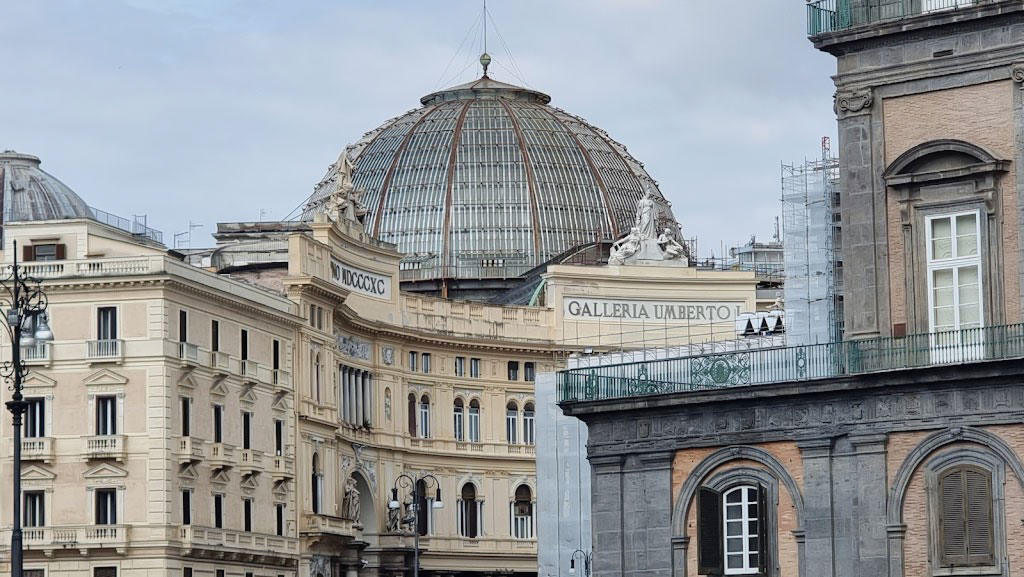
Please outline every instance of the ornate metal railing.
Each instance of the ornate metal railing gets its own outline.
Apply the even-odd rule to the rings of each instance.
[[[927,13],[967,8],[998,0],[818,0],[807,3],[807,34],[813,36],[880,22],[884,22]]]
[[[706,355],[651,360],[564,370],[559,373],[560,398],[562,402],[590,401],[741,386],[805,381],[892,370],[1024,357],[1024,323],[898,337],[845,341],[834,343],[736,351]]]

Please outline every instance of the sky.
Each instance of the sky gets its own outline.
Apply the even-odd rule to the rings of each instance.
[[[0,38],[0,147],[40,156],[43,169],[62,180],[93,206],[126,217],[146,214],[150,226],[164,231],[166,244],[193,224],[192,247],[209,246],[217,222],[283,219],[306,198],[344,147],[387,120],[417,106],[422,95],[478,76],[480,0],[0,0],[3,28]],[[769,240],[780,211],[780,165],[820,156],[822,136],[835,136],[832,106],[834,58],[813,49],[805,34],[805,1],[788,0],[489,0],[491,77],[550,93],[553,105],[585,118],[625,145],[658,182],[688,238],[697,236],[700,257],[746,242],[752,234]]]

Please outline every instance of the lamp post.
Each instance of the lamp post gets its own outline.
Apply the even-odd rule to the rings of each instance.
[[[570,565],[569,574],[572,576],[576,575],[576,561],[577,555],[582,560],[583,564],[584,577],[590,577],[591,573],[591,568],[593,556],[593,552],[586,552],[578,548],[572,555],[570,559]]]
[[[414,556],[413,577],[419,577],[419,522],[420,510],[419,503],[421,498],[425,503],[426,499],[425,492],[432,483],[436,488],[436,497],[432,504],[433,508],[438,509],[444,508],[441,494],[440,483],[437,478],[430,474],[426,474],[416,478],[406,473],[402,473],[396,478],[392,493],[392,499],[388,504],[388,509],[397,510],[401,507],[398,496],[399,487],[408,487],[411,491],[413,515],[412,519],[414,538]],[[418,485],[422,480],[424,494],[419,494]]]
[[[23,577],[23,560],[21,518],[21,436],[22,417],[26,411],[28,403],[23,398],[21,386],[27,370],[21,354],[21,346],[50,341],[54,337],[46,322],[45,312],[47,305],[47,300],[38,280],[23,274],[17,262],[17,241],[12,242],[13,265],[0,274],[0,307],[7,309],[3,324],[10,338],[12,349],[11,360],[0,363],[0,377],[11,383],[12,397],[5,405],[12,415],[13,439],[13,521],[11,539],[11,577]],[[38,325],[32,321],[36,318],[40,319]]]

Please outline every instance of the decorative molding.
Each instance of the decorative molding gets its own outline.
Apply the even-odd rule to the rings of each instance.
[[[395,362],[395,348],[391,346],[381,346],[381,356],[383,364],[387,366],[393,366]]]
[[[1014,82],[1021,85],[1020,89],[1024,90],[1024,64],[1017,64],[1012,67],[1011,72],[1011,77]]]
[[[834,98],[834,110],[838,118],[843,118],[869,112],[874,100],[873,90],[869,87],[864,88],[847,91],[836,91]]]
[[[369,361],[371,358],[371,350],[369,342],[353,336],[337,333],[335,336],[338,350],[344,356],[351,358]]]

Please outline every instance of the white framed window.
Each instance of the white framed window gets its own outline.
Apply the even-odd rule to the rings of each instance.
[[[506,415],[506,437],[509,444],[518,444],[518,406],[513,402],[509,402],[507,406]]]
[[[453,415],[453,430],[455,441],[464,441],[464,404],[462,399],[458,398],[454,400]]]
[[[476,443],[480,442],[480,410],[479,401],[476,399],[471,399],[469,406],[468,429],[469,437],[469,441]]]
[[[421,369],[422,373],[427,373],[427,374],[431,372],[431,362],[432,358],[430,353],[421,353]]]
[[[951,214],[926,217],[929,333],[939,333],[932,337],[932,355],[939,361],[957,361],[964,357],[983,354],[981,336],[968,329],[980,329],[984,323],[983,291],[981,255],[980,214],[977,210]]]
[[[117,493],[117,489],[94,489],[95,511],[94,523],[97,525],[116,525],[118,521]]]
[[[532,492],[529,486],[525,485],[520,485],[516,490],[514,499],[511,504],[510,517],[512,521],[511,533],[514,538],[521,539],[530,539],[534,538],[534,507],[532,497]]]
[[[475,486],[470,483],[466,483],[463,487],[457,505],[457,524],[460,537],[468,538],[476,538],[482,536],[482,530],[481,521],[483,517],[483,501],[477,498]]]
[[[410,372],[415,372],[417,369],[417,365],[418,353],[414,351],[410,351],[408,354],[408,367]]]
[[[26,412],[24,417],[23,434],[25,438],[37,438],[46,436],[46,422],[45,399],[41,397],[35,398],[25,398],[27,405]]]
[[[117,435],[117,397],[112,395],[105,395],[103,396],[97,396],[95,400],[96,404],[96,435],[101,436]]]
[[[760,514],[758,488],[742,484],[727,491],[723,495],[724,544],[725,560],[724,574],[729,575],[757,574],[759,570],[759,555],[760,547],[758,531]]]
[[[423,395],[420,400],[419,409],[419,436],[425,439],[430,437],[430,400],[427,395]]]
[[[528,403],[524,405],[523,418],[523,442],[527,445],[535,445],[535,411],[533,403]]]
[[[23,493],[23,526],[27,528],[36,527],[42,527],[46,526],[45,508],[45,493],[42,491],[28,491]]]
[[[117,307],[113,306],[97,307],[97,340],[102,341],[118,340],[118,322]]]
[[[455,364],[454,364],[456,376],[465,376],[465,357],[457,356],[455,359]]]
[[[470,376],[473,378],[480,378],[481,359],[477,358],[470,358]]]

